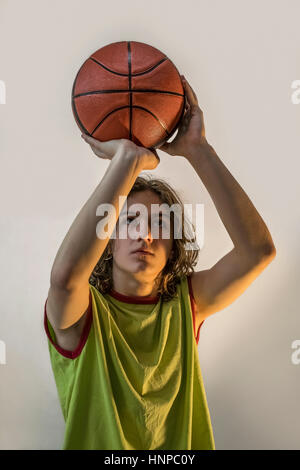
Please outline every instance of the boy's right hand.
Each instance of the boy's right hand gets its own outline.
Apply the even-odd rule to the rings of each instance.
[[[91,147],[96,156],[100,158],[112,160],[113,158],[119,150],[123,151],[127,155],[131,155],[132,157],[137,159],[137,164],[141,167],[141,171],[144,170],[152,170],[156,168],[160,162],[160,159],[155,149],[154,148],[148,149],[137,145],[129,139],[115,139],[107,141],[100,141],[88,135],[83,133],[81,136]]]

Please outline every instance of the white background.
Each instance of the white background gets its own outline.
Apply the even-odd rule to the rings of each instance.
[[[246,192],[269,228],[277,250],[277,257],[234,304],[208,318],[200,330],[199,355],[217,449],[300,449],[300,366],[292,363],[292,341],[300,338],[299,301],[299,156],[300,104],[292,104],[292,81],[300,79],[300,4],[298,0],[197,0],[107,1],[85,0],[0,0],[0,79],[6,83],[6,104],[0,105],[1,205],[0,256],[1,260],[0,338],[6,344],[6,364],[0,364],[0,449],[60,449],[63,440],[64,424],[50,362],[46,335],[43,326],[43,310],[48,291],[50,271],[57,251],[72,222],[101,179],[109,163],[96,157],[81,137],[71,111],[71,89],[77,70],[90,54],[109,43],[126,40],[139,41],[155,46],[169,57],[195,90],[204,115],[207,139],[229,170]],[[169,182],[183,198],[185,203],[203,203],[205,207],[205,241],[196,269],[206,269],[212,266],[233,247],[209,194],[194,170],[185,159],[172,157],[159,150],[161,162],[153,173]]]

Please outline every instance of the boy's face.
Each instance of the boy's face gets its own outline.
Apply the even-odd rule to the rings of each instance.
[[[152,204],[162,205],[160,197],[154,192],[150,190],[139,191],[127,197],[127,211],[124,205],[116,225],[116,232],[112,250],[113,256],[113,268],[115,273],[119,270],[131,273],[135,279],[150,282],[154,280],[163,269],[172,253],[173,237],[173,226],[171,219],[167,211],[158,207],[153,207]],[[139,204],[143,205],[144,213],[138,209],[131,206],[134,204]],[[144,254],[134,252],[139,249],[150,251],[153,254]],[[167,234],[169,233],[168,238],[163,238],[163,228],[164,226]],[[127,235],[124,237],[120,239],[120,233]],[[153,229],[151,232],[151,216]],[[165,212],[165,215],[159,215]]]

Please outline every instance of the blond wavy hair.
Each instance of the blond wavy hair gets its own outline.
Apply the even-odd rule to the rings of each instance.
[[[157,293],[160,294],[163,301],[168,301],[175,297],[177,292],[177,286],[182,276],[189,275],[193,272],[198,259],[200,249],[194,236],[195,230],[194,224],[185,217],[184,210],[184,206],[180,197],[170,185],[162,179],[154,178],[150,175],[138,176],[131,190],[128,195],[128,197],[135,193],[150,189],[160,197],[162,203],[167,203],[169,208],[174,204],[178,204],[181,209],[181,214],[182,238],[173,238],[173,257],[167,261],[164,267],[155,280],[158,289]],[[111,237],[103,253],[93,271],[90,277],[89,282],[103,294],[108,293],[113,287],[113,280],[112,275],[113,265],[112,246],[113,241]],[[188,250],[184,247],[186,243],[192,243],[193,248]],[[174,224],[174,214],[171,210],[171,223]]]

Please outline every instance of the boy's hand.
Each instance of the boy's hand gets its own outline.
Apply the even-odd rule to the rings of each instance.
[[[156,168],[160,162],[160,159],[155,149],[153,148],[149,149],[137,145],[132,141],[128,139],[115,139],[107,141],[100,141],[88,135],[83,133],[81,136],[90,146],[96,156],[100,158],[112,160],[118,151],[124,152],[124,154],[129,155],[136,159],[137,163],[140,167],[141,171],[146,170],[152,170]]]
[[[201,146],[207,144],[204,124],[203,113],[199,106],[197,96],[183,75],[181,75],[186,97],[185,111],[176,136],[174,140],[170,143],[165,143],[158,147],[157,148],[164,151],[170,155],[183,156],[187,158],[196,151],[199,151]]]

